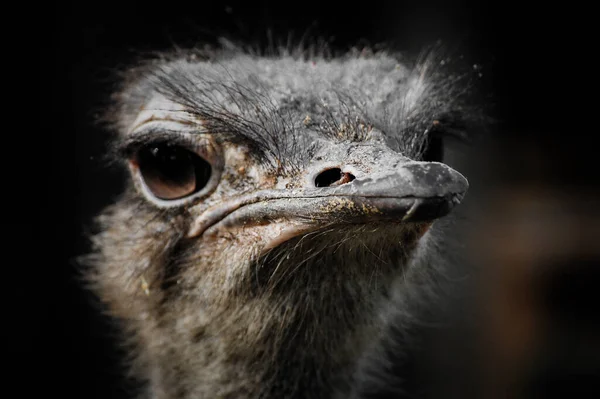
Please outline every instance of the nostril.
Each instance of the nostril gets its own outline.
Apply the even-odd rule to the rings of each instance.
[[[355,176],[350,173],[342,172],[340,168],[332,168],[324,171],[319,174],[315,179],[315,187],[326,187],[335,186],[343,184],[348,183],[355,179]]]

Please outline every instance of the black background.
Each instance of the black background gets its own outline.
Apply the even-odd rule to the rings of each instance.
[[[6,128],[3,152],[5,184],[2,197],[7,202],[1,226],[8,239],[3,266],[4,273],[5,315],[2,327],[9,356],[5,362],[11,371],[8,385],[18,390],[17,397],[34,397],[34,393],[83,398],[127,398],[111,331],[91,297],[81,288],[74,257],[87,251],[86,232],[93,216],[117,194],[121,185],[114,183],[119,174],[106,169],[100,159],[107,137],[94,123],[94,116],[113,88],[112,73],[134,59],[137,52],[172,48],[176,44],[187,46],[226,34],[264,44],[268,28],[283,38],[291,29],[297,38],[306,32],[329,39],[340,49],[356,43],[396,42],[397,47],[413,52],[439,39],[459,47],[473,62],[484,65],[483,87],[493,96],[501,134],[529,140],[544,148],[548,158],[560,161],[561,169],[548,169],[560,179],[575,179],[586,184],[595,174],[586,163],[595,157],[595,146],[583,140],[595,134],[596,120],[592,107],[596,96],[591,87],[595,79],[594,46],[587,44],[592,26],[584,17],[589,11],[570,4],[533,3],[502,1],[328,2],[311,0],[299,2],[253,1],[207,2],[129,2],[110,0],[47,5],[21,4],[18,11],[5,12],[6,26],[4,64],[9,68],[5,86],[15,86],[17,91],[4,97],[17,107],[3,118],[15,127]],[[509,148],[505,163],[512,165]]]

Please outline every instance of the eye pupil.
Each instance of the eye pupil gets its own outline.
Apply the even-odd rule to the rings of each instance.
[[[206,186],[211,176],[212,168],[208,162],[195,153],[177,145],[160,144],[141,148],[137,153],[135,159],[145,183],[148,188],[157,198],[170,200],[182,198],[199,191]]]

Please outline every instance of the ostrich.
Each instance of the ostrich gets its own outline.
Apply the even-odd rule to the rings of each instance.
[[[113,317],[121,323],[133,373],[141,383],[143,398],[339,398],[362,395],[357,380],[366,381],[373,353],[377,353],[391,323],[408,327],[433,289],[432,277],[452,256],[444,243],[448,231],[441,219],[460,203],[469,186],[465,177],[440,161],[439,136],[459,132],[464,88],[461,79],[441,74],[439,58],[428,56],[408,67],[395,52],[354,50],[338,56],[297,50],[265,55],[228,48],[177,53],[135,67],[128,72],[107,116],[109,127],[117,133],[112,153],[130,172],[130,183],[121,197],[98,217],[99,232],[93,237],[94,252],[86,258],[88,280]]]

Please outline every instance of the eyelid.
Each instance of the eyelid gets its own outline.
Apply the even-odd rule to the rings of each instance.
[[[158,144],[171,144],[180,145],[203,156],[205,151],[209,149],[207,156],[213,151],[209,151],[225,142],[232,143],[241,143],[252,149],[251,154],[259,161],[266,161],[264,146],[245,135],[237,134],[234,130],[212,129],[207,129],[211,124],[205,125],[201,123],[190,124],[169,120],[152,120],[136,127],[128,136],[117,142],[115,147],[116,157],[122,159],[129,159],[140,148],[145,145]]]
[[[118,142],[116,147],[118,152],[122,158],[130,159],[140,148],[149,145],[165,144],[178,145],[203,156],[209,156],[214,159],[214,139],[204,134],[192,132],[184,132],[177,130],[170,130],[162,128],[150,127],[134,133]]]

